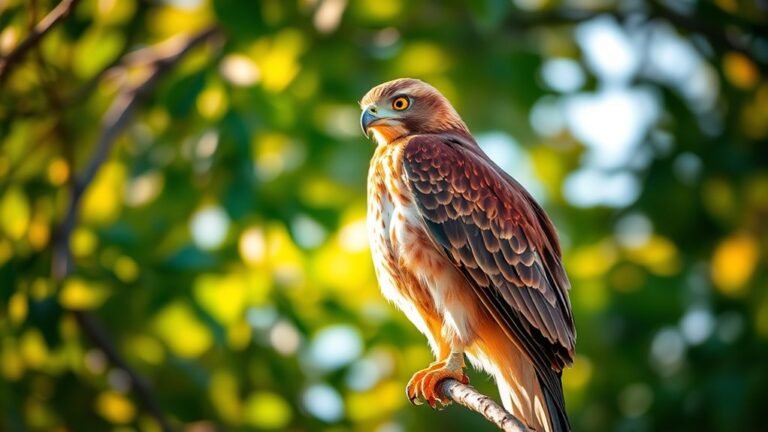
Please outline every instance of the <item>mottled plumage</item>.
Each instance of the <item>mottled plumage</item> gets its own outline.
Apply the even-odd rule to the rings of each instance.
[[[379,85],[362,99],[364,131],[373,133],[378,145],[370,166],[368,185],[368,224],[375,268],[384,295],[396,304],[428,339],[438,361],[430,368],[415,375],[408,387],[409,398],[422,397],[432,404],[439,398],[433,387],[444,377],[465,378],[458,362],[465,352],[473,364],[495,376],[505,407],[537,430],[558,431],[569,430],[562,393],[560,376],[562,368],[573,362],[575,331],[568,298],[569,283],[562,266],[557,234],[545,212],[521,186],[483,153],[454,109],[436,89],[418,80],[402,79]]]

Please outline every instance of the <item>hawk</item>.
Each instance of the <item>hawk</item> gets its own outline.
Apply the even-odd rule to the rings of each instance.
[[[561,371],[574,360],[575,331],[568,293],[570,285],[563,267],[557,231],[544,211],[522,186],[495,164],[481,149],[449,101],[432,86],[416,79],[402,78],[373,87],[361,100],[363,133],[374,138],[377,146],[369,168],[367,225],[376,275],[384,296],[404,312],[412,323],[426,336],[437,361],[413,375],[405,390],[412,403],[427,402],[431,406],[450,403],[438,390],[439,381],[450,377],[466,384],[464,354],[474,366],[494,376],[505,408],[537,431],[570,431],[562,390]]]

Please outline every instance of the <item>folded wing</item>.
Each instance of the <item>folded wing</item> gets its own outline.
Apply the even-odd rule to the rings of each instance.
[[[559,373],[563,367],[572,363],[575,339],[574,325],[567,294],[569,283],[562,266],[558,240],[553,226],[541,208],[519,184],[491,161],[474,143],[462,143],[459,139],[440,135],[423,135],[412,138],[406,146],[403,161],[406,174],[423,220],[432,238],[465,276],[480,301],[513,341],[528,353],[537,369],[545,376],[552,377],[549,384],[559,390]]]

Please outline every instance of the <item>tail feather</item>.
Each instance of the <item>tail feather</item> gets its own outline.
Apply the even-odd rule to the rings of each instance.
[[[537,373],[537,378],[547,406],[548,415],[550,426],[552,432],[570,432],[571,428],[565,409],[560,373],[553,371],[551,373],[556,376],[556,380],[550,379],[546,382],[557,382],[557,389],[550,389]]]
[[[509,339],[502,333],[486,332],[477,343],[469,346],[466,351],[470,360],[475,366],[492,374],[496,381],[503,407],[536,432],[571,432],[570,424],[566,413],[562,388],[561,373],[553,369],[542,367],[537,367],[530,357],[515,345],[509,345]]]

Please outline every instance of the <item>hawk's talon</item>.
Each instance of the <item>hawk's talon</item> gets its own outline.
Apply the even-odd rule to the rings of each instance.
[[[468,384],[469,380],[467,376],[464,372],[463,354],[459,353],[452,353],[448,359],[432,363],[428,368],[415,373],[409,382],[406,388],[406,393],[411,403],[415,405],[420,405],[424,400],[433,409],[437,407],[438,403],[442,406],[446,406],[450,404],[451,400],[442,394],[439,387],[440,383],[446,379],[454,379],[464,384]]]

